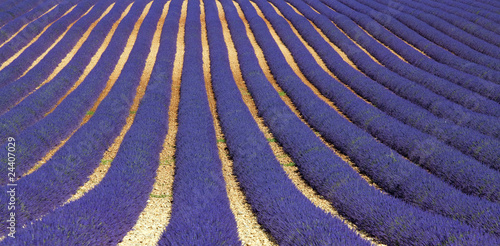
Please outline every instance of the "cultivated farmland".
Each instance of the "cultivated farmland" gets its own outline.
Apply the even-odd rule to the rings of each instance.
[[[79,0],[0,0],[0,245],[442,245],[500,245],[500,1],[494,0]]]

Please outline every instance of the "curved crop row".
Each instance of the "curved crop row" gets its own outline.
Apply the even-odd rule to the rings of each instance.
[[[38,19],[38,25],[50,23],[52,19],[48,16],[53,16],[58,13],[52,11],[46,12],[53,7],[56,9],[54,6],[61,4],[66,4],[70,2],[69,0],[50,0],[52,1],[47,1],[26,13],[15,19],[7,23],[0,28],[0,44],[2,44],[20,30],[24,26],[33,23]],[[19,32],[20,36],[25,36],[25,41],[28,41],[32,38],[26,33],[20,33]],[[36,28],[32,25],[26,30],[33,29],[29,31],[36,32]],[[36,35],[39,33],[33,33],[29,35]],[[39,28],[38,31],[40,31],[44,28]],[[44,22],[40,22],[41,19]]]
[[[461,29],[478,38],[480,38],[496,46],[496,50],[500,44],[500,36],[497,34],[489,30],[484,28],[473,22],[447,13],[423,4],[417,2],[411,1],[406,1],[398,0],[398,2],[403,3],[413,8],[419,9],[427,13],[438,17],[455,26],[455,27],[445,24],[447,26],[444,28],[457,29]],[[435,24],[431,22],[427,24]],[[433,19],[437,17],[433,17]]]
[[[225,187],[225,182],[222,175],[221,162],[219,158],[212,116],[210,111],[204,79],[202,52],[200,15],[199,0],[190,0],[187,4],[187,13],[184,42],[185,42],[184,62],[182,71],[178,117],[178,132],[176,138],[176,168],[173,186],[173,201],[171,219],[159,242],[160,245],[180,245],[187,242],[191,245],[240,245],[235,218],[230,209]]]
[[[480,0],[478,1],[484,3],[487,7],[487,9],[491,9],[491,7],[494,7],[498,9],[496,10],[500,10],[500,3],[497,3],[499,2],[492,0],[494,1],[486,0]],[[473,4],[477,1],[466,1],[469,3]]]
[[[323,28],[330,22],[323,19],[319,16],[315,21],[325,33],[326,36],[343,50],[359,68],[373,79],[387,87],[400,96],[413,102],[428,110],[437,116],[443,118],[450,120],[459,125],[465,126],[476,130],[484,134],[498,138],[500,138],[500,123],[497,117],[479,114],[471,111],[444,98],[435,94],[419,85],[405,79],[392,72],[388,71],[385,67],[379,65],[373,61],[353,43],[342,35],[334,35],[334,32],[338,33],[338,30],[330,28]],[[324,40],[316,39],[320,42]],[[305,36],[306,39],[311,37]]]
[[[497,23],[499,23],[500,21],[500,16],[496,15],[490,11],[489,11],[491,8],[486,9],[481,7],[475,6],[473,6],[475,2],[469,2],[468,4],[462,3],[459,2],[461,1],[441,0],[433,0],[435,1],[444,3],[450,6],[454,6],[461,9],[471,13],[473,13],[477,15],[480,15]]]
[[[479,52],[460,42],[453,39],[411,15],[399,13],[400,11],[385,5],[380,4],[372,1],[356,0],[358,2],[364,5],[364,7],[383,13],[395,18],[427,39],[454,53],[458,56],[473,62],[495,70],[500,72],[500,61],[492,57]]]
[[[402,39],[411,44],[438,62],[446,64],[460,70],[496,83],[500,85],[500,72],[491,69],[485,66],[471,62],[467,60],[455,55],[439,46],[426,39],[419,34],[402,23],[398,20],[386,14],[374,10],[355,1],[335,0],[320,0],[330,5],[334,5],[334,3],[338,1],[351,8],[357,11],[367,15],[380,24]]]
[[[103,1],[104,5],[96,6],[89,14],[90,19],[83,19],[75,25],[75,32],[70,32],[36,65],[24,76],[20,78],[0,89],[0,115],[0,121],[3,129],[0,137],[0,141],[5,141],[7,135],[12,134],[16,134],[34,122],[33,120],[26,122],[31,115],[42,115],[48,110],[42,111],[36,110],[36,106],[43,110],[43,106],[44,102],[57,101],[59,98],[50,94],[49,98],[43,99],[36,96],[29,99],[10,110],[9,109],[43,82],[53,71],[58,66],[60,62],[80,39],[86,30],[82,28],[87,28],[94,22],[98,21],[98,18],[104,18],[105,11],[114,2],[108,1]],[[82,63],[86,60],[79,61],[78,58],[86,51],[81,50],[77,57],[73,57],[72,61],[53,79],[65,82],[69,87],[74,83],[83,72],[87,64]],[[93,44],[93,40],[87,38],[85,45],[97,49],[99,44]],[[63,94],[67,91],[63,87],[57,88],[59,93]],[[49,85],[42,87],[41,91],[44,91],[54,86]],[[23,104],[28,105],[35,108],[26,110]],[[88,60],[93,54],[89,51]],[[34,94],[43,94],[43,92],[38,92]],[[36,102],[35,107],[32,101]],[[52,104],[48,103],[48,108]],[[74,76],[69,79],[68,76]]]
[[[48,68],[55,68],[60,61],[65,57],[68,52],[80,38],[93,21],[94,21],[105,11],[107,6],[114,2],[113,0],[100,1],[96,0],[89,0],[83,3],[79,3],[73,11],[63,17],[48,28],[39,39],[32,44],[11,63],[0,71],[0,89],[19,78],[45,50],[49,48],[56,39],[65,32],[67,27],[72,23],[76,21],[75,25],[70,28],[66,34],[54,48],[54,52],[50,52],[52,57],[48,56],[41,64],[48,63]],[[13,50],[9,47],[3,46],[0,50],[0,55],[5,47],[8,54]],[[48,76],[53,69],[41,69]],[[97,2],[97,7],[93,5]],[[0,62],[5,62],[3,58]],[[37,70],[38,68],[32,69]]]
[[[485,90],[479,91],[484,93],[486,97],[490,97],[493,101],[488,100],[477,94],[458,85],[449,80],[449,76],[445,76],[446,80],[437,76],[433,75],[432,70],[425,67],[418,66],[418,64],[410,64],[400,59],[381,44],[367,34],[354,22],[346,17],[331,10],[320,2],[312,1],[307,1],[309,5],[331,20],[353,40],[364,48],[381,63],[392,71],[406,78],[424,86],[431,91],[467,108],[473,111],[494,116],[500,116],[500,110],[498,106],[500,102],[500,94],[495,94],[491,87],[495,88],[500,92],[500,85],[493,84],[485,81],[489,87]],[[471,82],[470,88],[476,88],[478,78],[470,75],[467,79]],[[456,73],[452,76],[457,77],[456,71],[452,71],[447,67],[448,73]],[[402,48],[411,49],[410,47],[402,45]],[[419,53],[420,59],[424,56]],[[461,81],[459,76],[456,80]],[[421,59],[418,61],[422,63]]]
[[[442,11],[447,12],[456,16],[459,16],[470,21],[479,25],[497,34],[500,34],[500,27],[495,22],[485,18],[476,14],[461,10],[453,6],[447,5],[439,2],[423,0],[414,0],[416,1],[432,7],[437,8]]]
[[[97,99],[104,88],[113,69],[125,47],[128,37],[133,30],[134,24],[141,13],[140,8],[131,14],[133,19],[127,19],[117,27],[118,35],[114,35],[95,67],[75,90],[51,113],[43,119],[39,121],[58,101],[67,91],[79,77],[92,57],[104,40],[113,23],[118,19],[131,0],[119,2],[107,16],[101,20],[89,37],[89,41],[84,44],[72,60],[52,81],[33,93],[18,105],[0,117],[0,122],[4,123],[0,137],[2,144],[8,136],[16,136],[17,141],[25,143],[17,148],[18,157],[16,162],[18,178],[24,174],[54,146],[64,139],[79,126],[82,119]],[[7,177],[0,177],[0,185],[7,183]],[[16,120],[15,124],[8,124],[14,119]],[[14,85],[24,85],[19,81]],[[12,92],[6,95],[17,95]],[[6,152],[4,147],[0,152]],[[1,162],[5,158],[0,158]]]
[[[4,25],[15,18],[27,12],[36,6],[37,6],[44,2],[43,0],[26,0],[17,4],[17,5],[10,9],[6,11],[0,11],[0,26]]]
[[[431,15],[420,10],[407,5],[396,2],[390,2],[382,0],[375,0],[380,4],[393,10],[398,10],[401,14],[415,18],[422,26],[429,25],[427,29],[434,28],[429,35],[433,36],[438,33],[440,34],[439,39],[442,43],[447,43],[450,41],[455,42],[459,45],[463,44],[483,54],[496,58],[500,58],[500,48],[493,44],[487,42],[462,30],[438,17]],[[440,42],[435,42],[442,46],[443,46]],[[439,32],[434,32],[435,30]]]
[[[175,42],[171,37],[176,35],[175,19],[171,20],[165,27],[163,38],[167,47],[162,47],[162,51],[159,55],[168,57],[169,61],[156,64],[146,91],[138,109],[134,122],[126,135],[114,160],[104,179],[91,191],[82,198],[63,207],[57,209],[39,221],[29,225],[18,234],[16,239],[10,238],[4,241],[0,245],[10,245],[15,240],[17,245],[33,245],[41,243],[53,245],[81,245],[83,241],[87,245],[116,245],[133,226],[139,215],[146,205],[154,180],[159,161],[159,156],[168,126],[168,110],[172,70]],[[159,20],[164,5],[167,0],[157,0],[152,4],[150,13],[145,20],[145,25],[141,34],[148,35],[155,32],[156,27],[154,23]],[[155,130],[155,134],[149,133]]]
[[[154,22],[146,23],[146,19],[138,33],[138,37],[130,56],[134,58],[127,60],[122,72],[106,98],[101,103],[92,118],[76,132],[55,155],[35,172],[17,181],[18,185],[24,187],[18,194],[18,206],[26,209],[19,210],[16,219],[18,224],[25,224],[49,212],[66,201],[82,185],[87,181],[88,177],[99,164],[103,153],[110,146],[114,139],[120,132],[126,121],[132,101],[139,83],[153,35],[150,29],[142,29],[143,25],[150,25]],[[137,1],[133,9],[143,9],[149,0]],[[0,202],[7,202],[7,197],[3,192],[0,196]],[[1,227],[0,231],[1,235],[5,235],[6,227]],[[7,206],[0,211],[7,213]]]
[[[456,2],[461,2],[461,3],[476,7],[491,11],[500,11],[500,7],[498,3],[498,2],[491,1],[485,0],[469,1],[471,0],[459,0]]]
[[[307,1],[323,13],[327,13],[322,17],[324,21],[328,17],[336,22],[335,24],[366,49],[379,61],[391,71],[424,86],[431,91],[448,99],[473,111],[494,116],[500,116],[500,110],[499,106],[500,98],[500,94],[495,95],[497,102],[488,100],[477,94],[463,88],[448,81],[421,70],[401,60],[395,55],[370,37],[353,22],[339,15],[326,10],[324,5],[319,2],[315,2]],[[336,32],[332,35],[337,36],[336,43],[345,44],[351,43],[344,35],[339,32],[333,24],[325,24],[328,29],[321,28],[326,31]],[[313,13],[305,16],[310,19],[315,19],[315,23],[318,23],[320,17],[315,18],[309,16],[318,16],[318,13],[308,12]],[[426,94],[430,94],[418,87],[414,90],[419,90]],[[342,49],[346,45],[339,45]],[[437,102],[435,95],[433,100]],[[471,104],[471,98],[475,100]]]
[[[18,2],[17,0],[7,0],[7,1],[0,3],[0,11],[6,11],[14,7]]]
[[[370,90],[372,94],[379,94],[374,98],[369,98],[369,100],[377,101],[384,101],[386,111],[398,118],[403,118],[403,122],[409,122],[409,125],[414,125],[423,130],[455,146],[463,152],[471,155],[491,166],[499,169],[500,154],[498,155],[500,145],[498,140],[493,138],[484,136],[478,137],[476,132],[469,129],[451,125],[443,120],[431,115],[424,110],[414,105],[407,102],[405,104],[412,109],[416,108],[417,114],[412,110],[407,110],[399,104],[392,102],[396,100],[404,101],[390,93],[385,92],[385,94],[392,95],[393,100],[388,100],[383,97],[384,93],[378,93],[377,92],[386,90],[379,85],[377,90]],[[344,63],[340,57],[333,55],[334,50],[330,47],[325,42],[307,21],[284,4],[277,2],[276,4],[293,24],[305,39],[310,44],[317,50],[330,69],[340,75],[342,73],[341,79],[349,84],[359,80],[363,80],[364,90],[368,89],[367,85],[377,86],[373,81],[365,77],[348,65]],[[367,119],[371,119],[362,126],[368,129],[375,127],[369,131],[385,143],[392,146],[413,160],[419,162],[418,157],[413,157],[411,153],[416,143],[422,141],[417,139],[435,139],[427,135],[415,130],[389,117],[389,122],[398,125],[396,129],[408,129],[407,132],[395,132],[386,127],[379,128],[368,124],[374,119],[381,117],[370,115],[365,112]],[[449,153],[441,157],[448,165],[455,166],[455,162],[459,161],[460,163],[464,161],[473,163],[488,174],[492,171],[484,168],[478,163],[463,155],[459,154],[460,158],[456,155],[456,151],[441,143],[436,142],[434,151],[442,154]],[[327,26],[330,22],[325,18],[320,20],[320,16],[306,5],[298,1],[291,1],[292,3],[303,12],[323,29],[331,27]],[[430,115],[429,119],[434,121],[434,127],[429,129],[429,124],[417,124],[418,118],[422,117],[422,114]],[[406,134],[414,137],[414,139],[408,138],[404,141],[399,141],[400,137],[395,137],[402,134]],[[435,166],[430,158],[427,160],[420,160],[421,164],[428,163],[428,165]],[[341,43],[341,47],[351,54],[352,46],[344,46]],[[328,37],[334,37],[338,38],[342,35],[334,35],[337,33],[326,32]],[[457,139],[450,140],[449,138],[452,133]],[[446,137],[439,131],[448,131]],[[399,108],[395,110],[387,110],[387,108]],[[405,81],[399,80],[395,80],[399,83],[403,83]],[[480,148],[479,150],[475,152],[470,150]],[[447,102],[444,98],[441,102],[445,103]],[[275,28],[282,32],[282,28]],[[409,113],[414,115],[408,118]],[[336,44],[343,42],[337,40]],[[358,125],[363,125],[360,121]],[[477,142],[471,140],[475,138]],[[410,92],[419,92],[414,90]],[[461,161],[453,158],[459,158]]]
[[[44,16],[48,16],[45,18],[41,18],[37,19],[30,23],[19,33],[7,43],[4,44],[0,49],[0,63],[4,62],[24,47],[34,38],[38,35],[46,28],[50,28],[50,24],[51,25],[55,23],[61,19],[68,19],[65,15],[68,11],[77,7],[81,0],[66,0],[57,5],[57,6]],[[3,41],[4,41],[11,37],[5,32],[1,32],[6,34],[2,35]],[[80,16],[69,17],[70,18],[77,18]],[[11,35],[16,32],[13,31]],[[51,41],[46,41],[49,43]]]
[[[500,220],[496,214],[500,213],[500,206],[471,196],[467,196],[413,164],[406,161],[393,161],[382,169],[369,164],[367,159],[357,163],[361,170],[369,176],[381,187],[397,197],[419,206],[425,210],[430,210],[462,221],[483,228],[488,231],[500,235],[500,229],[496,225]],[[372,107],[356,96],[346,88],[342,86],[321,69],[304,47],[296,41],[290,40],[293,35],[287,26],[286,22],[280,24],[277,18],[273,16],[271,9],[261,1],[255,1],[270,21],[289,48],[304,74],[313,84],[317,84],[321,91],[325,91],[327,97],[333,99],[334,103],[357,123],[363,124],[365,129],[377,123],[387,125],[391,120],[387,115]],[[405,176],[404,182],[394,181],[393,176]],[[390,129],[397,129],[404,128],[400,131],[407,131],[407,126],[397,126]],[[426,191],[424,196],[417,195],[422,193],[416,191]],[[277,5],[281,5],[277,2],[273,1]],[[478,212],[482,216],[477,216]]]
[[[301,245],[500,245],[500,80],[499,29],[500,4],[493,0],[355,0],[18,0],[0,0],[0,165],[0,203],[13,206],[0,206],[0,245]],[[17,232],[12,236],[13,222]]]
[[[402,40],[387,30],[381,25],[364,14],[356,12],[339,2],[324,2],[308,1],[309,4],[322,14],[334,21],[338,21],[340,26],[350,37],[361,45],[366,48],[365,42],[367,42],[365,33],[357,31],[360,28],[350,23],[353,21],[360,26],[375,38],[395,51],[405,59],[410,64],[454,83],[477,93],[496,102],[500,102],[500,85],[494,83],[477,77],[454,68],[438,62],[422,54],[408,45]],[[477,98],[468,98],[466,105],[471,109],[471,105],[476,105]],[[328,7],[332,8],[336,11],[331,11]],[[344,17],[348,16],[351,20]],[[377,52],[383,52],[378,49]]]
[[[246,32],[231,2],[223,0],[223,5],[231,32],[234,39],[243,76],[260,112],[273,134],[283,146],[286,152],[291,155],[303,176],[317,191],[328,199],[341,214],[345,216],[362,230],[366,231],[386,243],[401,244],[410,242],[414,244],[430,244],[449,243],[457,239],[456,243],[465,243],[469,240],[485,243],[494,243],[496,239],[481,233],[467,226],[461,225],[446,218],[417,209],[399,200],[387,196],[370,186],[346,163],[337,156],[320,141],[311,130],[297,118],[279,97],[274,89],[267,81],[257,62],[248,38],[239,34]],[[252,7],[245,1],[238,1],[250,22],[257,21],[259,17],[254,13],[248,13]],[[261,26],[253,26],[252,31],[266,31],[265,24],[261,22]],[[361,147],[364,141],[360,140],[353,147]],[[348,139],[352,132],[346,131],[343,136]],[[311,110],[318,110],[317,105],[311,105]],[[358,152],[366,154],[366,147]]]
[[[361,50],[350,40],[337,29],[326,17],[316,14],[317,17],[312,20],[325,34],[335,45],[339,46],[358,68],[374,80],[382,84],[400,96],[420,105],[440,117],[452,120],[458,124],[462,124],[470,128],[476,129],[484,134],[496,137],[500,137],[500,123],[497,117],[479,114],[471,111],[459,105],[455,104],[419,85],[402,77],[386,68],[378,64]],[[467,119],[457,116],[457,114],[464,114],[473,116]],[[310,36],[305,35],[305,40],[311,40]],[[305,31],[312,32],[314,31],[311,29]],[[323,41],[318,38],[315,40]]]
[[[207,0],[205,4],[206,20],[210,52],[212,83],[217,103],[217,109],[221,124],[234,165],[234,171],[250,205],[256,210],[259,223],[269,231],[278,244],[285,245],[293,244],[298,245],[369,245],[354,233],[342,222],[314,206],[291,182],[276,159],[263,134],[259,129],[252,116],[242,99],[238,88],[234,80],[230,67],[226,45],[216,7],[215,0]]]

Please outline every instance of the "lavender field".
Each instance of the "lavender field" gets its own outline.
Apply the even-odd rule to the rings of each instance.
[[[500,245],[500,1],[491,0],[0,0],[0,245],[123,245]]]

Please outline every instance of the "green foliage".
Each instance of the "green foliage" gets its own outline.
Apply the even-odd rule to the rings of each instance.
[[[293,162],[289,162],[291,163],[281,163],[282,166],[295,166],[295,163]]]

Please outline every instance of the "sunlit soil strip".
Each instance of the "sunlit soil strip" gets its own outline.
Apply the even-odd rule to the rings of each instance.
[[[217,145],[219,152],[219,157],[222,163],[222,169],[231,210],[235,218],[239,237],[243,245],[276,245],[270,235],[266,233],[262,227],[258,223],[255,214],[253,214],[251,206],[247,202],[244,194],[240,187],[236,177],[233,172],[233,163],[229,156],[229,153],[225,142],[225,138],[220,125],[216,108],[216,102],[212,86],[210,68],[209,46],[207,38],[204,7],[202,2],[201,17],[202,29],[203,63],[204,76],[208,99],[210,108],[213,118],[217,141]],[[223,11],[219,10],[219,17],[223,25],[226,25]],[[228,53],[236,54],[235,51],[230,49]],[[225,35],[226,43],[229,44],[226,40],[230,39],[228,35]],[[231,62],[231,66],[237,65]],[[227,27],[225,27],[227,32]]]
[[[298,189],[316,206],[335,217],[340,219],[350,228],[356,232],[359,236],[368,241],[373,245],[382,245],[373,238],[368,235],[364,232],[357,229],[356,225],[350,222],[339,214],[333,206],[324,198],[311,188],[301,176],[291,158],[286,154],[278,143],[271,137],[271,144],[273,151],[280,161],[286,173]],[[255,52],[259,60],[259,63],[270,82],[277,91],[282,91],[277,84],[272,75],[264,57],[261,49],[258,45],[247,21],[239,5],[235,3],[238,12],[245,25],[247,33],[249,37]],[[271,135],[268,128],[263,125],[263,120],[258,117],[256,106],[252,102],[247,104],[252,113],[257,121],[262,132],[266,133],[266,137]],[[291,101],[286,95],[281,95],[282,99],[289,107],[304,123],[310,127],[293,105]],[[327,144],[333,151],[354,168],[354,164],[350,161],[348,157],[338,152],[332,145],[327,143],[322,137],[317,134],[323,143]],[[241,75],[239,81],[242,88],[246,89],[242,80]],[[284,56],[287,57],[292,57],[289,53]],[[367,176],[362,175],[364,178],[369,180]],[[281,49],[284,44],[279,44]],[[279,43],[280,43],[279,39],[274,39]],[[252,101],[248,94],[249,100],[245,101]],[[294,70],[298,69],[295,64]],[[273,28],[269,30],[273,33]],[[286,61],[290,63],[290,59]],[[373,186],[373,182],[369,181]]]
[[[129,38],[128,38],[126,46],[119,59],[113,71],[108,80],[105,89],[101,93],[99,97],[92,107],[88,112],[95,112],[97,108],[101,102],[107,95],[118,78],[129,56],[138,34],[138,31],[141,25],[144,18],[149,10],[149,4],[142,13],[141,17],[136,23],[132,32]],[[67,141],[78,129],[75,129],[69,136],[50,151],[32,168],[26,173],[23,177],[28,175],[35,171],[49,160]],[[89,121],[93,114],[87,114],[83,119],[79,127],[83,126],[85,124]],[[110,43],[109,42],[104,44],[107,45]]]
[[[183,60],[184,44],[184,30],[187,2],[184,2],[180,19],[175,59],[172,76],[171,95],[171,101],[169,107],[169,121],[168,132],[163,144],[163,148],[159,156],[160,164],[157,171],[155,181],[150,197],[144,210],[141,212],[137,221],[133,228],[127,234],[118,245],[122,246],[143,245],[156,245],[169,220],[172,201],[172,191],[174,176],[174,167],[175,139],[177,131],[177,115],[180,96],[179,95]],[[165,17],[169,9],[170,1],[164,7],[162,16],[158,24],[157,28],[161,29],[164,25]],[[153,42],[154,49],[158,49],[159,42],[159,38]]]
[[[422,51],[417,48],[403,39],[396,35],[391,31],[382,25],[380,25],[381,27],[385,29],[397,38],[398,38],[404,42],[409,46],[427,57],[431,59],[433,59],[430,57]],[[373,37],[372,35],[368,33],[365,29],[358,25],[361,29],[362,29],[368,34]],[[334,11],[337,12],[337,11],[333,9],[329,6],[325,4],[326,7],[329,8]],[[375,37],[374,39],[378,41]],[[389,47],[388,49],[392,51]],[[392,52],[396,54],[398,53]],[[380,40],[379,42],[381,43]],[[400,58],[402,59],[401,56]],[[370,16],[369,18],[371,18]],[[374,19],[373,21],[375,21]],[[385,47],[385,44],[384,45]]]
[[[14,60],[23,52],[41,37],[49,27],[61,18],[65,16],[73,10],[76,6],[77,5],[75,5],[67,11],[59,18],[46,26],[41,32],[19,51],[7,60],[0,66],[0,70],[1,70],[7,66]],[[70,24],[66,30],[66,32],[61,35],[60,36],[56,42],[43,54],[41,55],[42,59],[46,54],[64,35],[69,29],[69,28],[77,22],[81,17],[78,19]],[[34,63],[33,61],[32,67],[38,63],[40,59],[37,59]],[[88,13],[93,7],[87,11],[84,15]],[[32,68],[30,66],[30,68],[28,70]]]
[[[114,2],[100,17],[100,18],[93,23],[91,25],[74,47],[58,65],[50,75],[43,82],[27,95],[18,101],[16,105],[23,101],[27,97],[44,85],[54,79],[61,70],[70,62],[86,40],[87,40],[91,32],[102,18],[108,13],[114,5]],[[129,5],[128,9],[123,13],[119,21],[115,22],[110,32],[101,46],[85,69],[83,73],[79,78],[72,88],[62,97],[50,111],[45,114],[45,117],[52,112],[72,91],[76,89],[88,74],[94,67],[107,46],[118,24],[121,20],[128,12],[131,6]],[[22,75],[24,76],[27,72]]]
[[[47,13],[51,12],[54,8],[58,6],[60,4],[57,4],[45,12],[40,16],[22,26],[17,32],[12,35],[7,40],[0,44],[0,48],[5,44],[7,43],[23,30],[24,30],[25,27],[35,21],[44,17]]]
[[[324,62],[317,53],[303,38],[289,20],[285,18],[279,10],[275,6],[271,4],[277,13],[287,21],[290,27],[294,33],[306,48],[316,61],[321,68],[331,76],[337,80],[337,81],[341,81],[337,76],[330,71]],[[265,21],[271,31],[270,31],[277,41],[279,46],[288,62],[291,59],[295,60],[284,44],[282,43],[274,29],[269,22],[264,16],[260,10],[257,5],[251,2],[261,18]],[[310,87],[317,95],[317,89],[309,83],[302,74],[298,68],[298,65],[293,61],[294,66],[292,66],[295,72],[300,76],[302,80],[306,82],[307,85],[311,85]],[[352,89],[348,85],[342,84],[345,87],[352,92],[358,97],[367,103],[371,105],[373,104],[359,95]],[[288,51],[283,52],[284,48]]]

